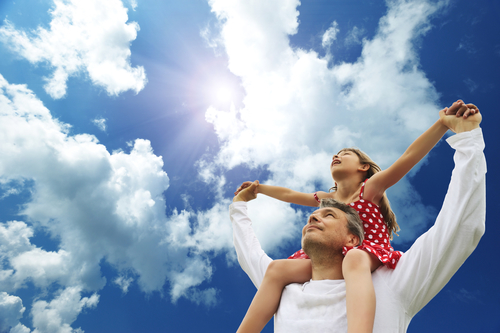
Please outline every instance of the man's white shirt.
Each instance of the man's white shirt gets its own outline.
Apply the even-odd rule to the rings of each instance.
[[[443,205],[434,225],[428,231],[418,238],[412,246],[402,257],[394,270],[382,266],[371,275],[376,294],[376,313],[373,333],[388,333],[405,332],[413,316],[429,302],[445,285],[476,247],[485,229],[485,184],[486,164],[483,152],[484,144],[481,128],[469,132],[459,133],[446,140],[456,151],[454,156],[455,166]],[[275,316],[275,332],[285,333],[304,332],[347,332],[344,280],[312,280],[303,284],[290,284],[283,291],[279,308]],[[230,205],[230,215],[233,226],[233,237],[239,263],[258,289],[266,270],[272,259],[265,254],[252,228],[252,223],[248,216],[246,202],[236,202]]]

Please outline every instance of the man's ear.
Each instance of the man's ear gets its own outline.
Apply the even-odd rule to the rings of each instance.
[[[360,241],[359,237],[353,234],[348,234],[347,238],[348,237],[346,245],[348,247],[354,247],[359,245]]]

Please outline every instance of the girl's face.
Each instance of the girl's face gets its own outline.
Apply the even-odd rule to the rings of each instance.
[[[339,153],[333,156],[332,161],[330,167],[332,175],[337,172],[341,170],[345,172],[345,171],[349,171],[356,172],[359,168],[363,166],[360,162],[359,158],[357,154],[351,151],[347,150],[341,150]]]

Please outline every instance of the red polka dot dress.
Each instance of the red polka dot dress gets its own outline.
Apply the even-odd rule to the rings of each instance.
[[[381,263],[389,268],[394,269],[403,253],[399,251],[394,251],[389,241],[390,240],[388,231],[384,222],[384,218],[378,206],[371,202],[362,198],[366,179],[360,191],[359,200],[349,204],[353,208],[358,212],[363,223],[364,231],[364,239],[361,245],[355,248],[361,249],[377,256]],[[302,249],[293,254],[289,259],[307,259],[309,258]],[[343,253],[344,255],[354,247],[343,247]],[[315,198],[319,201],[316,195]]]

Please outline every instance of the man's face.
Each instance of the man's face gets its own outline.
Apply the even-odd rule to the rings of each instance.
[[[302,247],[307,249],[308,245],[314,244],[329,251],[337,252],[337,250],[341,251],[342,247],[347,244],[349,237],[347,226],[347,220],[344,212],[336,208],[330,207],[325,207],[317,210],[311,214],[306,225],[304,227],[302,233]]]

